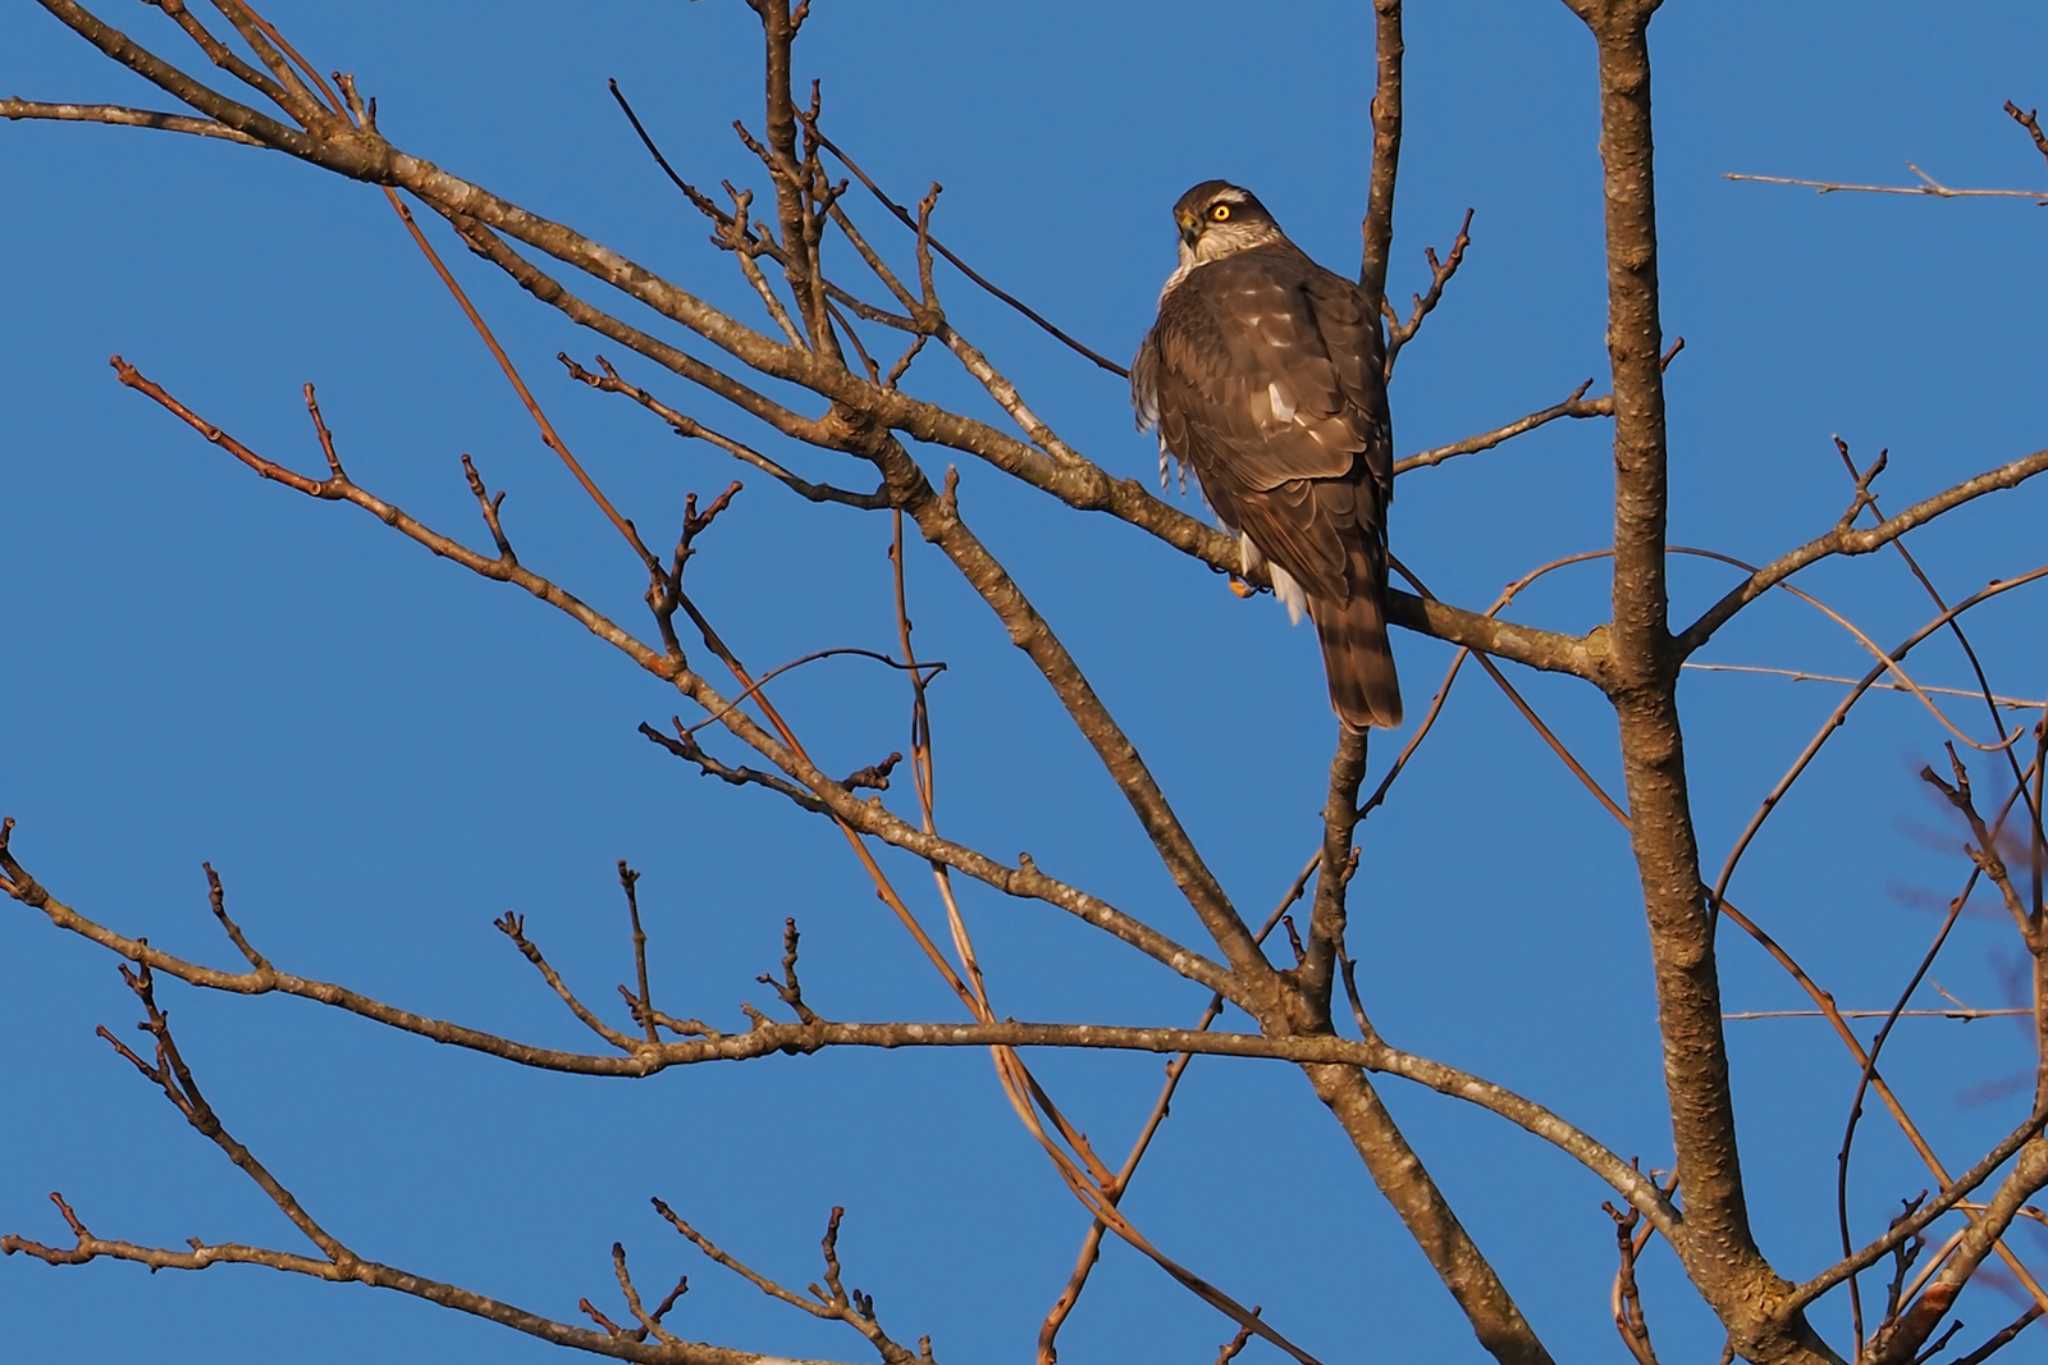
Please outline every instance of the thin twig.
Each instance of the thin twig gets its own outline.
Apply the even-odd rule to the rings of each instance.
[[[646,949],[647,937],[642,925],[637,899],[637,884],[640,874],[629,866],[625,859],[620,859],[617,864],[618,876],[628,906],[631,938],[637,981],[637,1012],[643,1019],[647,1041],[654,1044],[659,1041],[650,991]]]
[[[1121,378],[1129,379],[1128,370],[1077,340],[1021,300],[996,285],[969,265],[928,231],[922,238],[937,253],[958,269],[973,283],[1015,310],[1060,342],[1099,367]],[[806,122],[807,129],[825,150],[831,152],[898,221],[914,232],[919,228],[918,220],[910,211],[889,196],[846,152],[819,129],[814,119]]]
[[[1412,296],[1411,310],[1405,321],[1393,320],[1387,328],[1383,373],[1391,379],[1399,353],[1418,332],[1424,320],[1440,302],[1445,288],[1462,263],[1470,241],[1470,228],[1475,210],[1467,207],[1448,254],[1440,259],[1433,246],[1425,250],[1425,257],[1431,272],[1431,280],[1425,291]],[[1382,310],[1391,314],[1391,307],[1382,299]]]
[[[2023,111],[2013,102],[2008,100],[2003,103],[2003,110],[2023,129],[2029,134],[2034,146],[2044,159],[2048,161],[2048,135],[2044,133],[2038,117],[2038,111],[2033,109]]]
[[[2004,1007],[1976,1009],[1957,1008],[1943,1009],[1926,1008],[1895,1011],[1891,1009],[1839,1009],[1835,1012],[1844,1019],[1937,1018],[1967,1022],[1980,1019],[2031,1016],[2032,1008]],[[1829,1017],[1824,1011],[1813,1009],[1779,1009],[1726,1012],[1721,1017],[1727,1021],[1748,1021]]]
[[[2048,204],[2048,190],[1973,188],[1951,188],[1928,178],[1909,162],[1909,167],[1922,177],[1920,183],[1912,185],[1892,185],[1857,183],[1739,173],[1723,173],[1726,180],[1781,186],[1809,188],[1820,194],[1847,192],[1927,197],[1943,199],[1958,198],[1990,198],[2023,199],[2039,204]]]
[[[1798,682],[1819,682],[1854,687],[1859,681],[1851,677],[1769,666],[1703,662],[1689,660],[1682,667],[1695,671],[1767,675]],[[1994,694],[1989,700],[1998,708],[2018,710],[2048,710],[2048,700],[2023,698]],[[1983,690],[1921,683],[1918,690],[1926,694],[1974,699],[1983,697]],[[1872,685],[1872,690],[1912,693],[1914,689],[1897,682],[1879,682]]]

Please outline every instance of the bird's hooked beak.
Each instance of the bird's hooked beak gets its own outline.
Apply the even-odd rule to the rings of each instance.
[[[1201,221],[1198,215],[1190,213],[1176,215],[1181,241],[1192,248],[1201,232]]]

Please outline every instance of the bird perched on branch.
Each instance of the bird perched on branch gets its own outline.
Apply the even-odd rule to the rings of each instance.
[[[1392,496],[1392,466],[1378,321],[1357,285],[1317,265],[1287,237],[1254,194],[1215,179],[1190,188],[1174,205],[1180,256],[1160,295],[1158,316],[1132,364],[1132,394],[1141,427],[1157,428],[1163,472],[1169,454],[1194,470],[1204,494],[1226,528],[1239,534],[1244,572],[1264,562],[1274,588],[1296,622],[1305,607],[1319,635],[1333,710],[1350,730],[1399,725],[1403,710],[1386,627],[1386,512]]]

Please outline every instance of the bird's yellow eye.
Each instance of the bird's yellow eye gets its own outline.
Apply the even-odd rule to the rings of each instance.
[[[1220,202],[1211,206],[1207,214],[1211,220],[1220,223],[1228,220],[1232,215],[1232,210],[1229,204]]]

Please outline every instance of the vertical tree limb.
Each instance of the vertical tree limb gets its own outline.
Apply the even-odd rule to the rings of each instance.
[[[1371,101],[1372,147],[1367,209],[1362,225],[1363,248],[1359,281],[1368,298],[1371,315],[1378,319],[1384,299],[1393,237],[1394,199],[1402,134],[1402,78],[1404,51],[1400,0],[1374,0],[1376,75],[1375,92]]]
[[[1614,554],[1609,691],[1617,716],[1634,850],[1650,934],[1662,1050],[1678,1171],[1687,1192],[1686,1234],[1675,1244],[1696,1284],[1728,1327],[1738,1350],[1755,1361],[1833,1360],[1797,1312],[1778,1322],[1772,1306],[1790,1288],[1765,1262],[1750,1227],[1736,1133],[1715,954],[1715,920],[1701,879],[1676,693],[1679,660],[1669,635],[1666,539],[1668,453],[1662,368],[1648,24],[1657,0],[1566,0],[1593,32],[1598,56],[1608,299],[1608,344],[1614,384]]]

